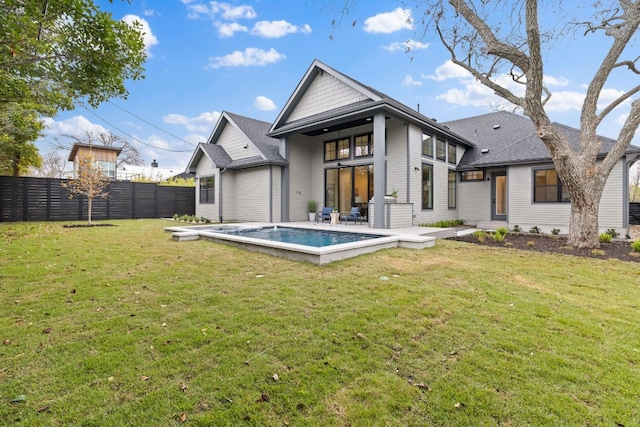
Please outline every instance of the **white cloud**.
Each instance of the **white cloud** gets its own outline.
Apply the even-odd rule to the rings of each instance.
[[[189,134],[182,138],[185,140],[195,145],[196,145],[202,142],[203,143],[207,141],[208,140],[208,136],[202,134],[192,133],[193,134]],[[213,129],[209,129],[210,132]]]
[[[284,20],[279,20],[277,21],[260,21],[255,24],[251,32],[252,35],[256,35],[265,38],[278,38],[286,36],[286,35],[301,32],[299,33],[307,34],[311,32],[311,27],[307,24],[301,27],[290,23]]]
[[[150,48],[155,45],[159,44],[159,43],[156,37],[152,32],[148,22],[144,19],[136,15],[129,14],[123,17],[122,20],[131,26],[134,22],[138,22],[140,25],[143,37],[143,41],[145,46],[145,50],[148,57],[152,57],[150,52]]]
[[[462,106],[481,107],[492,106],[497,109],[514,107],[512,104],[495,94],[493,90],[483,85],[478,81],[472,78],[467,75],[467,78],[460,78],[459,81],[461,88],[452,88],[436,97],[437,100],[443,100],[451,104]],[[508,89],[517,96],[524,96],[524,86],[514,82],[509,76],[504,75],[494,80],[499,84]]]
[[[274,110],[277,108],[274,102],[270,99],[266,97],[262,96],[257,96],[255,100],[254,101],[254,105],[258,110],[269,111]]]
[[[552,96],[544,108],[548,111],[558,112],[577,111],[581,111],[586,94],[586,88],[582,85],[581,89],[585,89],[585,92],[569,91],[552,91]],[[606,88],[601,91],[598,104],[598,109],[601,110],[605,108],[611,103],[625,93],[624,91]],[[631,100],[627,100],[621,104],[618,108],[624,108],[631,104]]]
[[[108,133],[108,130],[102,126],[91,122],[83,116],[75,116],[61,121],[57,121],[51,118],[47,118],[43,119],[43,123],[48,129],[47,136],[54,137],[58,137],[66,135],[70,135],[80,137],[89,132],[95,135],[103,133]]]
[[[581,111],[585,96],[585,93],[570,91],[553,91],[551,97],[545,106],[545,110],[551,112]]]
[[[402,84],[406,86],[421,86],[422,84],[422,82],[418,80],[414,80],[410,75],[406,75],[404,80]]]
[[[237,32],[248,32],[248,28],[237,23],[233,22],[234,23],[217,23],[216,26],[217,26],[219,35],[224,38],[228,37],[232,37]]]
[[[237,6],[233,6],[229,3],[225,3],[211,2],[212,7],[219,7],[222,12],[222,17],[227,20],[242,19],[254,19],[257,15],[255,11],[252,6],[245,5]]]
[[[286,57],[285,55],[278,52],[272,48],[268,51],[257,48],[247,48],[243,51],[235,51],[230,54],[224,56],[212,57],[210,58],[208,68],[232,67],[241,66],[262,66],[278,62]]]
[[[169,114],[163,117],[163,122],[171,124],[184,126],[189,132],[202,132],[211,131],[218,120],[220,113],[216,111],[211,112],[205,112],[196,117],[188,117],[180,114],[174,113]]]
[[[401,51],[406,52],[419,50],[428,48],[429,44],[409,39],[404,42],[395,42],[383,47],[384,49],[392,52],[395,51]]]
[[[463,68],[455,64],[451,60],[447,60],[444,64],[438,67],[435,75],[422,75],[422,77],[428,79],[438,81],[444,81],[448,79],[453,79],[470,78],[471,74]]]
[[[208,5],[200,3],[194,4],[190,4],[193,2],[183,0],[183,4],[187,5],[188,17],[193,19],[201,16],[202,15],[207,16],[213,19],[219,16],[225,20],[248,19],[254,19],[257,15],[252,6],[246,5],[234,6],[228,3],[223,2],[211,1]]]
[[[391,12],[381,13],[368,18],[364,22],[364,31],[370,33],[390,33],[404,29],[413,29],[411,10],[399,7]]]
[[[563,87],[561,86],[566,86],[570,83],[569,80],[563,77],[556,78],[556,77],[545,75],[544,78],[544,84],[550,87],[554,86]]]

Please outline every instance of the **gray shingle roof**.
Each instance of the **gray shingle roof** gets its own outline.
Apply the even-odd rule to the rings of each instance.
[[[537,135],[536,128],[528,117],[508,112],[494,112],[478,116],[442,123],[450,130],[475,143],[476,147],[465,152],[458,165],[459,170],[523,163],[530,163],[551,161],[550,155],[545,145]],[[580,144],[580,130],[557,123],[553,124],[565,135],[576,149]],[[601,137],[602,145],[600,154],[604,155],[614,146],[615,140],[605,137]],[[628,152],[640,152],[638,147],[630,146]]]
[[[279,153],[279,139],[271,138],[266,135],[271,125],[270,123],[227,112],[226,114],[237,126],[254,144],[258,150],[262,153],[267,164],[287,165],[288,163]],[[249,159],[241,159],[246,161]],[[242,161],[238,161],[240,164]]]
[[[218,168],[225,168],[230,165],[232,161],[230,157],[222,147],[214,144],[204,143],[200,143],[199,146],[214,163]]]

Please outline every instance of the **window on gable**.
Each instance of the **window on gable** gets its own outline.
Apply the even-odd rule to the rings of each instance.
[[[210,176],[208,177],[199,177],[199,203],[214,203],[214,194],[215,176]]]
[[[443,140],[437,139],[436,142],[436,158],[439,160],[445,161],[446,159],[446,142]]]
[[[354,156],[357,157],[369,156],[373,154],[373,141],[372,134],[368,134],[364,135],[356,136],[354,141],[355,149]]]
[[[554,169],[538,169],[534,171],[533,197],[535,202],[569,202],[569,195],[565,187],[561,182],[556,170]]]
[[[422,137],[422,155],[428,157],[433,158],[433,141],[432,136],[427,134],[423,134]]]

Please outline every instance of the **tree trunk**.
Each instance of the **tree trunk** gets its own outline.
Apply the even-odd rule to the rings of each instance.
[[[88,197],[88,225],[91,226],[92,210],[92,197]]]
[[[584,193],[576,197],[575,193],[571,199],[571,209],[568,240],[568,244],[577,248],[600,248],[598,218],[600,195],[588,194]]]

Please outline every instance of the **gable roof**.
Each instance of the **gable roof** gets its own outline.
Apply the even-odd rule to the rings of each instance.
[[[271,124],[269,123],[223,111],[209,138],[207,143],[200,143],[193,154],[185,170],[194,174],[197,165],[203,156],[207,156],[217,168],[234,169],[243,169],[253,167],[269,165],[287,165],[288,161],[279,154],[279,140],[265,136]],[[216,143],[227,125],[234,126],[241,133],[246,144],[254,145],[259,154],[255,156],[233,160],[221,145]]]
[[[476,147],[465,152],[458,165],[457,170],[474,169],[487,167],[552,161],[547,148],[537,134],[536,128],[528,117],[513,113],[501,111],[443,123],[447,128],[476,143]],[[577,150],[580,144],[580,130],[558,123],[553,123]],[[604,157],[617,141],[613,139],[601,136],[602,146],[599,154]],[[640,147],[630,146],[627,153],[640,153]]]
[[[475,146],[472,142],[453,133],[442,125],[383,93],[344,74],[315,59],[307,71],[269,130],[266,135],[277,137],[295,133],[306,133],[311,135],[321,133],[323,129],[330,128],[335,131],[340,127],[340,123],[346,123],[349,127],[367,123],[375,113],[379,112],[412,122],[417,125],[443,135],[469,147]],[[362,94],[365,98],[352,103],[295,120],[287,121],[317,76],[325,73],[329,74],[352,89]]]

